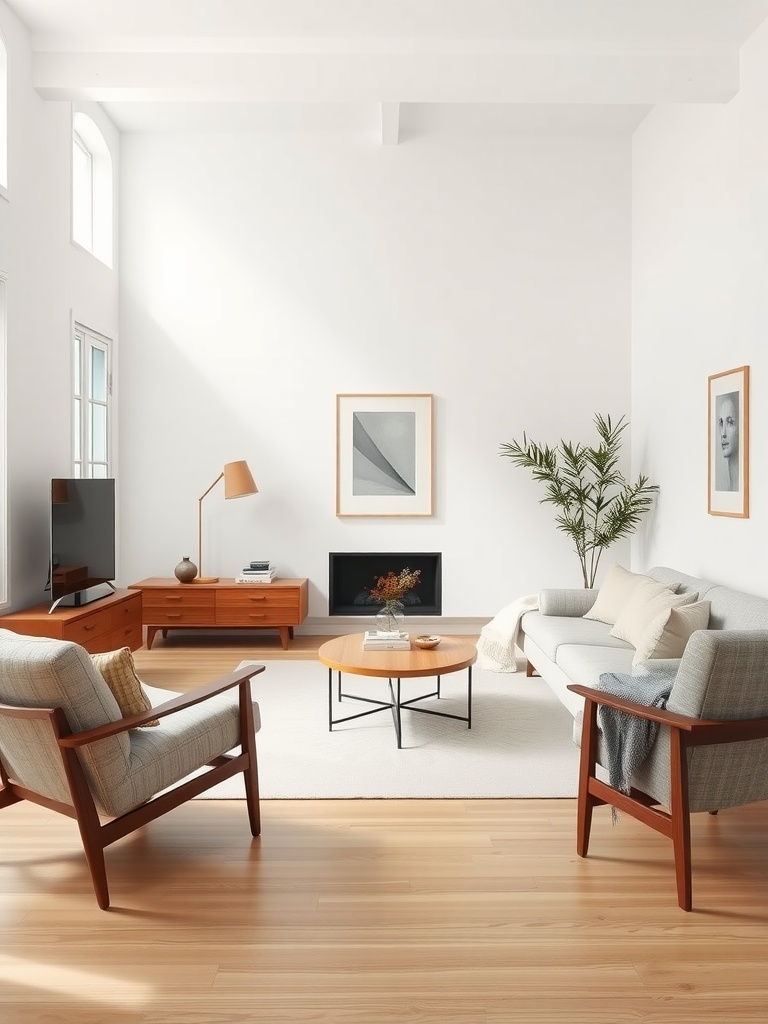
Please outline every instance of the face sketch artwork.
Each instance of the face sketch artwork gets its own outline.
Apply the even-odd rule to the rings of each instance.
[[[716,431],[717,447],[719,453],[718,480],[717,490],[732,491],[739,491],[739,396],[737,391],[721,395],[717,403]]]

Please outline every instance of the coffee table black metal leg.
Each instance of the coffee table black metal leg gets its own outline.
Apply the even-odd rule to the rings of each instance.
[[[395,693],[391,676],[388,681],[391,700],[390,708],[391,706],[394,727],[395,729],[398,749],[402,749],[402,738],[400,704],[400,686],[401,680],[397,678],[397,692]]]
[[[467,725],[468,729],[471,729],[472,703],[472,667],[471,664],[468,668],[468,679],[467,702]]]
[[[333,727],[333,671],[330,667],[328,670],[328,711],[329,731],[332,731]]]

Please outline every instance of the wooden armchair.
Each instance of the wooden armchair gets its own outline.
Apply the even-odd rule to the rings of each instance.
[[[582,725],[577,827],[577,854],[587,856],[593,808],[606,803],[635,817],[673,841],[679,907],[689,912],[692,907],[690,812],[714,812],[768,798],[768,631],[707,630],[694,633],[688,642],[665,709],[650,708],[590,687],[572,685],[568,688],[586,699]],[[614,708],[659,724],[660,730],[649,756],[632,778],[629,795],[596,778],[596,764],[609,764],[597,716],[598,706]]]
[[[251,835],[260,833],[260,820],[255,735],[258,725],[258,708],[251,699],[250,678],[264,670],[264,665],[251,665],[187,694],[174,697],[144,713],[123,718],[115,698],[85,650],[74,643],[24,636],[0,629],[0,809],[24,799],[76,818],[99,907],[106,910],[110,903],[104,857],[105,847],[173,808],[238,773],[243,772]],[[205,766],[210,770],[187,780],[187,776]],[[157,719],[156,727],[141,729]],[[238,746],[239,753],[227,754]]]

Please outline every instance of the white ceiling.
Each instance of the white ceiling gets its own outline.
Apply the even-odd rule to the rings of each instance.
[[[629,132],[655,102],[727,102],[739,90],[738,48],[768,15],[768,0],[6,0],[32,35],[34,85],[45,98],[99,100],[122,131],[314,127],[342,127],[365,123],[384,104],[399,126],[399,135],[428,130],[494,131],[548,128]]]

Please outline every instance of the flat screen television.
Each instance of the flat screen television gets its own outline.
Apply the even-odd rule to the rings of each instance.
[[[51,611],[58,605],[75,606],[86,604],[105,596],[115,590],[113,581],[116,573],[115,492],[115,479],[56,478],[51,481],[50,524],[50,581]]]

